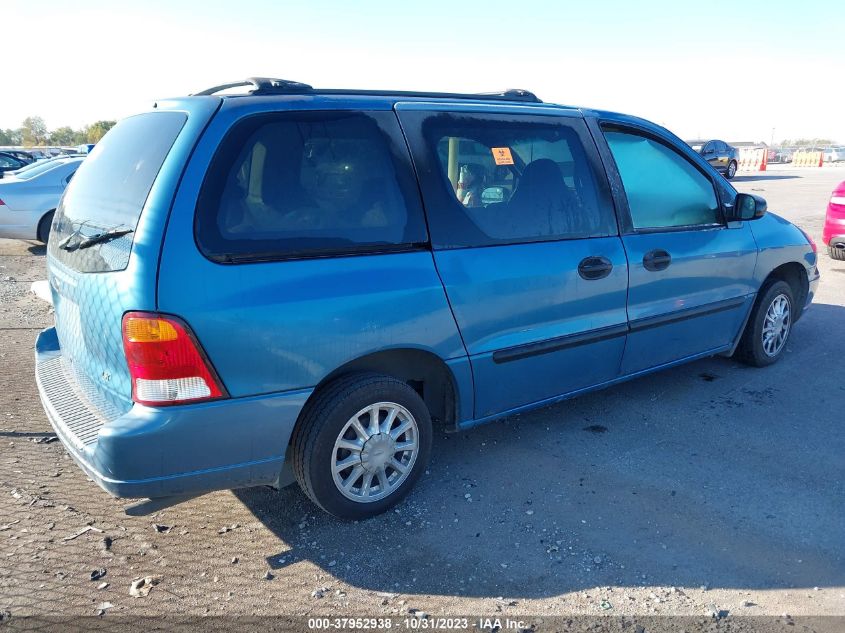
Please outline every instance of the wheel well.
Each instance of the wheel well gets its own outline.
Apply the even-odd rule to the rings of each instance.
[[[791,262],[782,265],[774,269],[768,276],[765,283],[767,283],[771,280],[782,280],[789,284],[792,289],[796,303],[797,313],[796,321],[802,314],[806,301],[809,290],[809,280],[804,266],[796,262]]]
[[[52,209],[47,212],[40,218],[36,228],[37,235],[36,236],[39,241],[46,243],[47,239],[47,235],[42,235],[42,224],[45,219],[50,215],[55,213],[55,209]],[[47,231],[49,231],[49,227],[47,227]]]
[[[357,372],[375,372],[395,377],[409,384],[423,399],[434,421],[442,424],[448,429],[455,429],[458,398],[454,376],[444,361],[433,353],[417,349],[393,349],[371,354],[349,362],[330,373],[314,389],[315,394],[326,384],[344,375]]]

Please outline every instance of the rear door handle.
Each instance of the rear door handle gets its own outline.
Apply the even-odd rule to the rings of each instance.
[[[591,256],[582,260],[578,267],[579,275],[586,280],[597,280],[607,277],[611,272],[613,268],[612,262],[608,258],[601,256]]]
[[[660,271],[668,268],[672,260],[671,256],[667,251],[660,249],[656,249],[646,253],[643,257],[643,266],[650,271]]]

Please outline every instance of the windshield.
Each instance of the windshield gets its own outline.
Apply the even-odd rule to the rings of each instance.
[[[187,119],[183,112],[153,112],[130,117],[120,122],[98,143],[81,164],[59,204],[49,245],[51,255],[63,263],[81,272],[104,272],[124,269],[128,263],[133,234],[148,196],[164,160]],[[101,239],[103,233],[110,233],[111,239]],[[79,249],[82,242],[90,244],[89,248]]]

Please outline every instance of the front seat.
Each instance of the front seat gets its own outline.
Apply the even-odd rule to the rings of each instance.
[[[519,225],[518,234],[541,237],[545,236],[566,234],[574,231],[574,214],[576,203],[574,194],[566,185],[558,165],[550,159],[543,158],[533,161],[526,166],[508,205],[508,214]]]

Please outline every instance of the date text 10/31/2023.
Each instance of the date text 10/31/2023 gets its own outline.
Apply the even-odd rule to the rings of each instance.
[[[488,617],[471,618],[461,617],[432,617],[415,615],[410,617],[397,618],[385,617],[345,617],[333,618],[317,617],[308,619],[308,630],[372,630],[376,631],[381,630],[401,629],[412,630],[460,630],[472,628],[483,630],[519,631],[524,630],[526,626],[523,621],[508,618]]]

